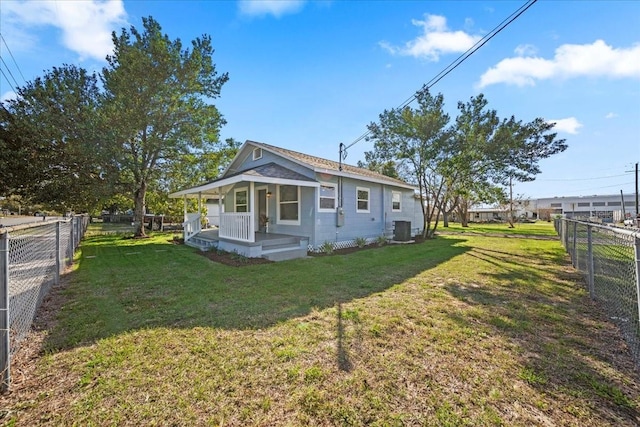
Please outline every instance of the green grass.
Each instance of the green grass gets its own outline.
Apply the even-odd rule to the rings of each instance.
[[[441,222],[438,225],[437,231],[442,232],[476,233],[479,234],[500,234],[513,235],[536,236],[551,236],[556,237],[557,235],[552,222],[540,221],[533,223],[515,223],[514,228],[510,228],[508,223],[469,223],[469,227],[462,227],[460,223],[449,223],[449,227],[443,227]]]
[[[119,236],[93,236],[83,242],[56,327],[47,333],[46,355],[40,358],[29,387],[0,398],[7,422],[19,425],[379,425],[491,426],[498,425],[636,425],[640,419],[640,382],[617,331],[590,301],[578,274],[572,271],[558,241],[517,238],[506,239],[468,233],[442,236],[418,245],[390,245],[354,253],[235,268],[213,263],[190,248],[169,244],[169,234],[143,240],[125,239]]]
[[[93,222],[88,225],[85,236],[86,235],[87,237],[91,236],[109,234],[131,234],[134,232],[134,228],[131,224],[123,223],[111,223],[97,222]]]

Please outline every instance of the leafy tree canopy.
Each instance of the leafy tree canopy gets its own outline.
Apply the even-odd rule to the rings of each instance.
[[[44,77],[40,77],[18,89],[17,98],[7,101],[1,112],[2,142],[7,148],[5,154],[11,157],[3,161],[6,166],[3,173],[3,192],[19,194],[58,209],[86,210],[108,194],[108,181],[115,178],[114,164],[109,160],[113,157],[107,142],[108,131],[104,125],[100,110],[100,97],[97,76],[73,65],[65,65],[47,72]]]
[[[553,126],[540,118],[527,123],[514,118],[500,119],[496,111],[487,108],[488,102],[482,94],[472,98],[466,103],[458,102],[459,114],[453,123],[449,124],[449,117],[444,111],[444,100],[441,94],[433,97],[426,86],[416,93],[417,108],[406,107],[392,110],[385,110],[379,117],[379,123],[372,123],[368,126],[371,135],[368,139],[374,141],[374,150],[365,154],[368,167],[381,171],[384,165],[395,164],[402,177],[418,186],[424,215],[424,237],[431,237],[437,226],[440,214],[446,215],[456,208],[465,225],[468,207],[476,203],[503,203],[506,197],[504,185],[510,185],[512,181],[531,181],[540,172],[539,161],[565,150],[567,145],[564,139],[557,139],[557,134],[552,132]]]
[[[114,54],[107,57],[108,66],[103,69],[103,82],[106,94],[106,110],[109,122],[114,129],[119,165],[130,173],[128,185],[134,195],[135,213],[138,225],[137,235],[144,235],[142,224],[146,193],[150,184],[178,162],[188,160],[190,156],[202,156],[215,151],[219,138],[219,129],[225,122],[215,106],[206,101],[218,97],[222,86],[229,79],[227,74],[218,75],[212,59],[213,51],[210,37],[205,35],[192,41],[190,49],[184,49],[180,39],[173,40],[162,34],[161,27],[153,18],[143,18],[143,32],[138,31],[134,26],[128,31],[124,28],[119,35],[113,32]]]

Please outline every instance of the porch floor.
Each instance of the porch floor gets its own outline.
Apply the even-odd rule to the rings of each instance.
[[[255,233],[255,242],[248,242],[236,241],[219,237],[219,229],[215,228],[212,229],[206,229],[191,237],[186,244],[204,251],[214,248],[237,252],[248,257],[263,257],[275,261],[279,261],[304,257],[307,255],[309,238],[305,237],[275,233]]]
[[[251,243],[247,242],[237,242],[241,244],[252,245],[264,242],[271,242],[283,239],[287,239],[293,237],[300,237],[291,235],[274,233],[265,233],[255,232],[255,242]],[[214,241],[218,241],[220,240],[218,228],[212,228],[208,229],[201,230],[197,235],[197,237],[204,240]]]

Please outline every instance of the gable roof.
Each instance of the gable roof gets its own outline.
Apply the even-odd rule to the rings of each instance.
[[[415,189],[416,187],[399,179],[394,178],[366,169],[342,163],[342,170],[340,170],[340,164],[334,161],[267,144],[255,141],[247,140],[241,150],[247,145],[251,145],[273,153],[309,168],[315,172],[324,173],[329,173],[334,175],[347,177],[407,188]]]
[[[168,196],[174,198],[185,196],[193,196],[199,193],[203,195],[219,195],[221,187],[232,185],[241,182],[251,181],[285,185],[293,185],[315,187],[319,186],[318,182],[299,173],[272,162],[232,174],[228,174],[223,177],[199,186],[186,189],[175,192]]]

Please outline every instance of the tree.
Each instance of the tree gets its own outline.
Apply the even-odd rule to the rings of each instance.
[[[102,198],[108,196],[109,180],[115,177],[111,153],[107,144],[108,129],[104,128],[100,110],[101,98],[97,83],[97,76],[73,65],[66,65],[61,67],[56,67],[17,90],[17,98],[8,101],[0,112],[3,159],[2,191],[27,197],[36,203],[42,203],[59,210],[88,210],[97,205]]]
[[[458,192],[462,195],[458,208],[459,215],[466,226],[468,208],[475,203],[499,203],[505,199],[505,187],[512,185],[513,181],[532,181],[540,171],[539,161],[565,150],[567,146],[565,139],[556,139],[557,134],[550,132],[555,125],[539,118],[527,123],[517,120],[512,116],[508,119],[499,119],[495,110],[486,109],[489,101],[481,94],[466,103],[459,102],[458,107],[460,113],[456,119],[455,132],[456,155],[453,168]]]
[[[123,29],[120,35],[113,34],[114,54],[107,57],[108,66],[103,69],[102,77],[106,95],[106,110],[109,121],[116,134],[113,141],[118,151],[117,161],[125,172],[124,177],[133,195],[137,236],[144,236],[143,218],[145,206],[145,198],[149,185],[189,155],[200,156],[214,151],[219,138],[219,129],[225,122],[215,106],[205,101],[219,97],[221,88],[228,79],[226,72],[219,76],[212,60],[213,50],[210,37],[205,35],[192,41],[190,49],[183,49],[180,39],[170,40],[168,36],[162,34],[160,25],[152,18],[143,18],[143,31],[139,32],[133,25],[129,31]]]
[[[418,187],[421,207],[423,215],[423,237],[431,238],[437,227],[439,214],[442,208],[442,200],[446,187],[443,170],[447,165],[445,160],[449,158],[450,132],[447,128],[449,117],[443,110],[444,100],[443,95],[432,96],[425,86],[416,93],[417,109],[407,107],[384,111],[379,117],[379,123],[372,123],[368,126],[371,136],[367,139],[374,141],[374,151],[366,154],[370,164],[374,160],[383,165],[395,160],[404,178]]]
[[[484,202],[488,203],[493,200],[497,190],[490,179],[491,164],[487,160],[487,152],[491,144],[492,138],[499,124],[499,119],[496,111],[487,109],[488,102],[481,93],[476,97],[471,97],[467,103],[458,102],[459,113],[456,118],[454,127],[455,135],[453,140],[455,156],[451,159],[452,183],[452,191],[458,198],[455,208],[463,226],[468,226],[468,209],[476,203]]]

